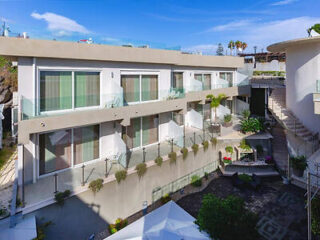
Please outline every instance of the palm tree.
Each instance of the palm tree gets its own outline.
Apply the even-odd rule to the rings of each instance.
[[[238,40],[235,42],[236,50],[237,54],[238,52],[241,48],[242,46],[242,42]]]
[[[246,49],[248,45],[246,44],[248,43],[242,42],[242,46],[241,47],[243,52],[245,49]]]
[[[230,55],[232,55],[233,50],[235,46],[235,45],[234,41],[231,40],[230,42],[229,40],[228,47],[230,50]]]
[[[221,102],[221,101],[227,97],[225,94],[219,94],[217,97],[211,94],[209,94],[208,96],[207,94],[207,99],[211,100],[210,107],[210,108],[214,108],[215,114],[215,121],[213,122],[217,123],[217,109],[219,106]]]

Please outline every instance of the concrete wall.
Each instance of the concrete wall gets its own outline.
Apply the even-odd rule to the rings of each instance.
[[[286,95],[286,102],[287,106],[300,120],[307,128],[314,132],[320,132],[320,116],[315,114],[314,110],[313,95],[316,89],[316,80],[320,80],[320,41],[319,43],[297,45],[293,47],[288,48],[286,53],[287,59],[287,72]]]
[[[150,204],[152,203],[152,192],[155,188],[163,186],[200,168],[218,159],[218,155],[215,147],[210,144],[208,150],[204,152],[201,146],[196,156],[193,152],[189,152],[187,157],[184,161],[180,153],[178,153],[176,164],[170,164],[169,160],[164,158],[164,161],[161,167],[156,165],[152,162],[148,162],[149,166],[145,175],[140,180],[134,169],[129,170],[127,178],[119,184],[114,180],[105,184],[103,188],[95,195],[90,191],[85,192],[76,196],[86,204],[93,204],[99,207],[100,216],[108,222],[114,222],[119,217],[125,218],[142,209],[143,202],[146,201]]]
[[[258,71],[286,71],[286,63],[284,62],[280,62],[277,60],[273,60],[270,62],[257,62],[256,64],[256,68],[254,68],[254,63],[245,63],[244,65],[244,69],[249,72]]]

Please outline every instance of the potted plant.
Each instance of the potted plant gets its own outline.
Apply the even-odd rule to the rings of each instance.
[[[215,117],[213,125],[212,123],[213,132],[220,132],[220,125],[217,121],[217,109],[220,105],[221,101],[226,98],[226,95],[224,94],[219,94],[217,97],[211,94],[210,93],[207,97],[211,102],[209,107],[214,109]]]
[[[297,176],[298,177],[302,177],[305,169],[306,169],[307,165],[305,156],[297,156],[295,157],[290,157],[290,159],[292,166],[293,170],[293,174]]]
[[[223,161],[227,166],[227,164],[231,164],[232,162],[232,158],[230,157],[226,157],[226,155],[223,159]]]
[[[224,117],[224,125],[223,123],[224,127],[231,127],[232,125],[232,115],[230,114],[226,114]]]

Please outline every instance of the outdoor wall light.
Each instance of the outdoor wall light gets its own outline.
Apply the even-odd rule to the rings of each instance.
[[[45,123],[41,122],[40,125],[41,127],[45,127]]]

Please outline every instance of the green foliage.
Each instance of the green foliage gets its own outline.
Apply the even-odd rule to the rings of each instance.
[[[1,170],[11,157],[14,153],[16,150],[16,145],[15,145],[12,147],[3,146],[3,147],[0,151],[0,170]]]
[[[114,224],[110,224],[109,227],[109,232],[110,234],[114,234],[116,232],[120,230],[128,225],[128,223],[127,219],[124,219],[118,218],[115,222]]]
[[[100,191],[103,186],[103,179],[99,178],[99,179],[94,180],[90,182],[89,187],[89,188],[94,194]]]
[[[262,122],[257,118],[248,118],[250,119],[245,119],[241,121],[241,130],[243,133],[254,132],[256,133],[262,131],[264,128]]]
[[[218,141],[216,137],[212,137],[214,138],[210,138],[212,139],[210,140],[213,145],[216,145]]]
[[[115,173],[115,177],[118,183],[119,183],[123,180],[125,180],[127,175],[127,171],[125,170],[120,170]]]
[[[170,152],[168,155],[168,156],[170,160],[171,165],[172,163],[176,163],[177,156],[176,152]]]
[[[207,98],[207,99],[211,100],[210,107],[213,108],[218,108],[222,100],[226,98],[226,95],[224,94],[219,94],[217,97],[211,94],[210,94],[206,96]]]
[[[224,122],[227,123],[231,122],[232,118],[232,115],[231,114],[228,114],[224,115]]]
[[[45,238],[45,234],[44,232],[47,227],[53,223],[50,221],[48,221],[41,225],[37,225],[37,237],[32,240],[44,240]]]
[[[207,232],[212,239],[230,240],[239,239],[239,236],[241,236],[241,240],[252,240],[259,239],[258,233],[255,227],[258,219],[256,215],[249,211],[245,207],[244,200],[238,197],[230,195],[226,199],[221,199],[212,194],[208,194],[203,197],[202,204],[197,217],[196,224],[198,224],[201,231],[203,230]]]
[[[226,152],[230,154],[233,154],[233,147],[231,146],[227,146],[225,149]]]
[[[208,141],[203,141],[202,144],[205,152],[208,148],[209,144],[209,142]]]
[[[242,139],[240,143],[239,149],[240,148],[245,151],[251,151],[251,146],[248,144],[247,143],[245,139]]]
[[[180,150],[182,154],[183,158],[183,159],[187,159],[186,158],[188,155],[188,149],[184,147],[185,148],[183,148]]]
[[[256,145],[256,148],[257,152],[259,155],[263,154],[264,151],[262,145]]]
[[[253,76],[262,76],[260,75],[267,76],[279,76],[284,77],[286,73],[285,71],[253,71]]]
[[[194,154],[198,154],[197,153],[199,149],[199,145],[195,143],[196,144],[191,145],[193,146],[191,147],[194,153]]]
[[[55,195],[55,200],[58,205],[62,206],[64,204],[64,200],[68,197],[70,196],[71,192],[70,190],[66,190],[63,192],[57,192]]]
[[[252,177],[250,175],[246,174],[242,174],[238,175],[238,178],[241,180],[246,183],[250,183],[252,181]]]
[[[140,178],[145,174],[147,170],[147,166],[146,163],[140,163],[138,164],[137,164],[135,169],[137,172],[137,174],[139,177]]]
[[[0,209],[0,217],[3,217],[7,215],[8,213],[7,209],[4,207]]]
[[[171,200],[171,196],[169,194],[165,194],[165,195],[161,197],[161,203],[164,204],[170,201]]]
[[[206,172],[204,173],[204,177],[207,181],[209,177],[209,174]]]
[[[294,157],[290,157],[290,160],[292,164],[292,167],[298,170],[302,170],[303,171],[305,170],[307,166],[306,157],[304,156],[298,156]]]
[[[312,200],[311,209],[312,213],[311,216],[312,220],[311,225],[311,229],[314,235],[320,236],[320,200],[319,196],[317,196]]]
[[[159,156],[155,159],[155,163],[159,166],[161,166],[163,161],[163,158],[160,156]]]
[[[4,77],[4,83],[3,81],[4,86],[11,87],[13,88],[13,91],[17,91],[18,84],[17,77],[17,67],[13,67],[11,61],[10,61],[4,57],[0,56],[0,76]]]
[[[245,119],[249,119],[249,118],[251,114],[252,113],[248,110],[244,110],[242,113],[243,118]]]
[[[233,163],[232,162],[232,160],[224,159],[223,162],[227,164]]]
[[[202,185],[202,179],[197,175],[192,175],[191,178],[191,185],[195,187],[201,187]]]

